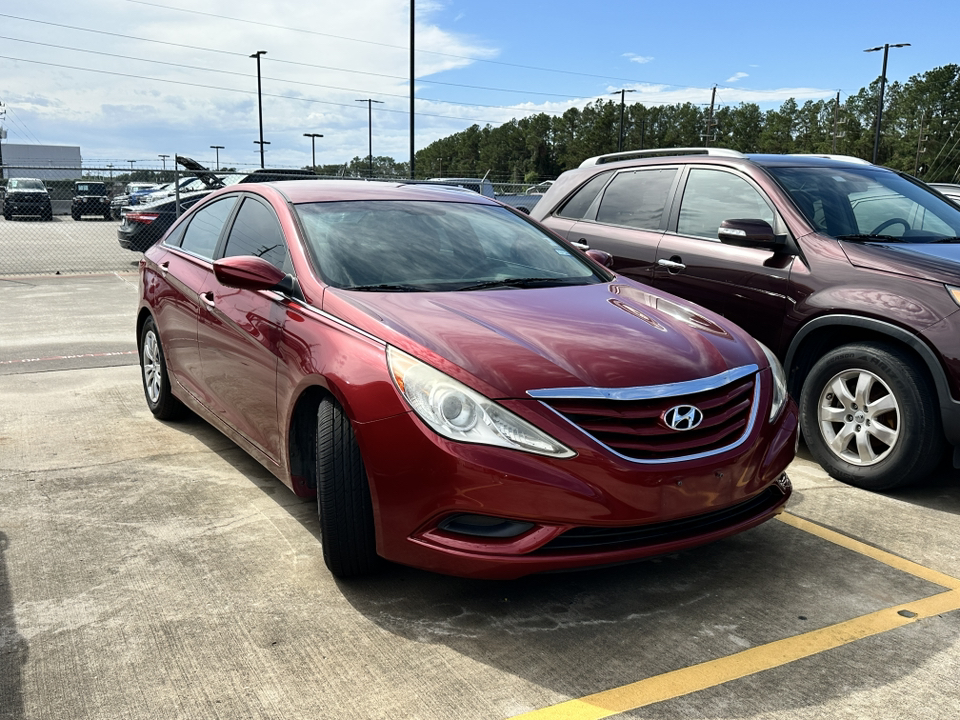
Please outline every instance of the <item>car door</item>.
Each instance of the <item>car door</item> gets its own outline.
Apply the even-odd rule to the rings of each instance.
[[[567,239],[578,245],[603,250],[612,254],[614,271],[648,284],[653,280],[657,250],[666,220],[665,208],[678,173],[678,167],[629,168],[616,173],[592,202],[584,216],[567,231]]]
[[[704,306],[730,319],[769,347],[777,348],[786,308],[789,274],[795,255],[784,251],[786,244],[774,249],[743,246],[720,242],[717,231],[724,219],[762,219],[769,223],[776,234],[786,235],[786,227],[769,198],[746,176],[727,168],[694,166],[686,170],[681,180],[682,188],[672,209],[668,230],[661,239],[658,249],[653,284],[657,287]]]
[[[277,370],[285,311],[278,294],[271,291],[249,291],[224,286],[212,274],[200,297],[204,307],[198,327],[198,337],[204,384],[214,413],[275,462],[281,457],[279,424],[277,414]],[[276,213],[269,203],[258,197],[246,193],[242,198],[227,232],[219,257],[259,256],[285,272],[290,268],[285,239]]]
[[[221,229],[236,200],[235,196],[216,201],[203,208],[171,234],[163,245],[171,249],[158,259],[156,273],[151,281],[155,286],[150,290],[167,362],[176,380],[203,403],[207,404],[209,399],[203,384],[197,332],[199,318],[206,312],[199,297],[212,276],[212,260]]]

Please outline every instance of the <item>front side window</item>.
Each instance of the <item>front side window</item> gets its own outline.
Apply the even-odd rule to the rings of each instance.
[[[722,170],[695,168],[690,171],[682,199],[677,230],[679,234],[718,239],[718,230],[724,220],[737,219],[761,219],[775,227],[775,214],[761,194],[746,180],[734,174]]]
[[[222,229],[236,202],[236,196],[219,199],[209,204],[198,211],[190,221],[184,234],[181,244],[181,248],[206,259],[212,259]]]
[[[660,168],[619,173],[604,191],[597,216],[597,222],[653,230],[659,230],[663,213],[677,170],[673,168],[659,169]]]
[[[301,204],[295,207],[306,233],[308,247],[324,279],[331,285],[354,290],[421,291],[479,290],[513,286],[532,287],[590,284],[609,280],[581,256],[506,208],[470,203],[418,201],[357,201]]]
[[[283,234],[277,217],[274,211],[258,201],[248,197],[244,199],[230,232],[224,251],[224,257],[250,255],[262,258],[281,270],[285,270],[286,248]]]

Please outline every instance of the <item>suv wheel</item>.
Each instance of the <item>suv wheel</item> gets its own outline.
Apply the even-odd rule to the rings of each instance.
[[[804,384],[800,405],[802,432],[811,453],[831,476],[846,483],[869,490],[887,490],[911,484],[930,473],[942,457],[944,442],[936,396],[926,375],[916,360],[899,349],[879,343],[859,343],[838,347],[816,362]]]

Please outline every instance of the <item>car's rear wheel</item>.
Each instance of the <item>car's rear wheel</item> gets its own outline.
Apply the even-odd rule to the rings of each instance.
[[[814,457],[832,477],[849,484],[874,491],[887,490],[913,483],[927,476],[942,458],[944,442],[935,390],[918,361],[900,349],[880,343],[866,342],[842,346],[828,353],[814,365],[804,384],[800,405],[802,431],[807,445]]]
[[[149,408],[155,417],[162,420],[174,420],[182,417],[187,413],[187,409],[180,400],[173,395],[158,330],[153,319],[149,317],[143,326],[139,343],[141,372],[146,400]]]
[[[317,444],[317,495],[324,562],[333,575],[344,578],[371,573],[377,569],[381,562],[376,553],[375,532],[371,497],[364,465],[352,427],[342,408],[333,400],[328,398],[321,402],[318,413]]]
[[[79,213],[73,212],[75,213],[71,213],[72,218],[74,221],[78,221],[81,219],[81,215]]]

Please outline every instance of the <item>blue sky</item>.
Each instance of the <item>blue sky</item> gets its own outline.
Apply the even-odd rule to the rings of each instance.
[[[0,100],[6,107],[7,143],[79,145],[86,164],[137,160],[138,167],[159,166],[158,154],[185,154],[212,165],[218,144],[221,164],[249,168],[259,164],[257,111],[255,50],[267,50],[261,66],[268,167],[310,164],[311,143],[305,132],[323,133],[316,141],[317,163],[340,163],[368,152],[367,97],[383,102],[373,106],[373,153],[406,161],[409,155],[409,2],[405,0],[168,0],[35,0],[0,4]],[[887,80],[900,82],[939,66],[960,62],[956,39],[960,8],[956,2],[825,2],[654,3],[642,0],[540,1],[417,0],[416,5],[416,148],[475,124],[496,124],[542,111],[556,115],[628,87],[627,102],[708,104],[715,84],[718,106],[754,102],[768,110],[790,97],[802,101],[854,94],[880,75],[883,52],[862,52],[885,43],[911,43],[910,47],[890,49]]]

